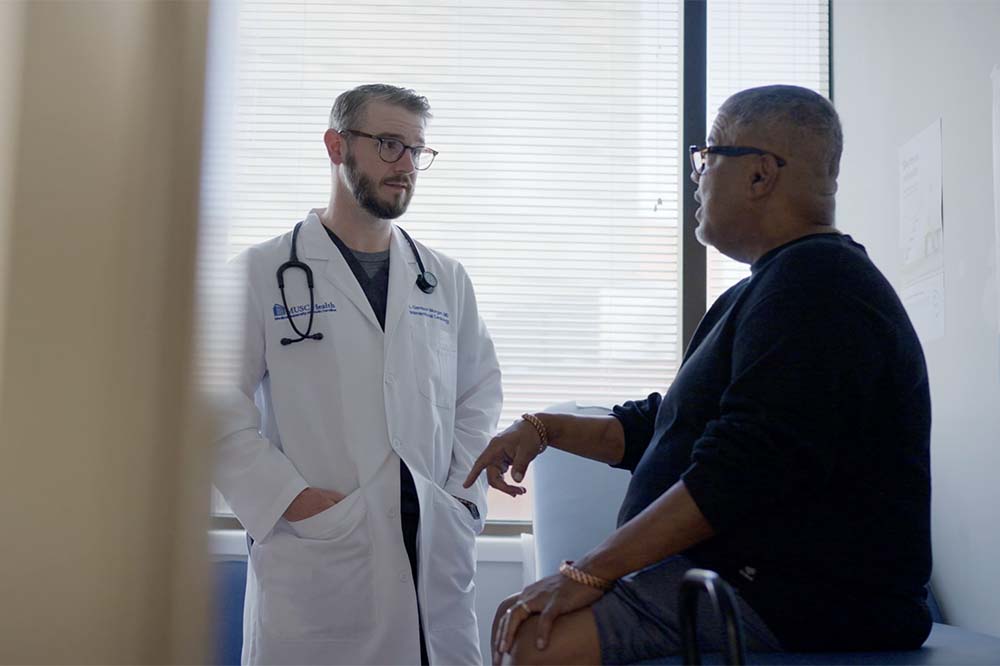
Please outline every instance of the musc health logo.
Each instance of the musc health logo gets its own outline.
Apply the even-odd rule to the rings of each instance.
[[[336,311],[336,306],[332,302],[316,303],[313,309],[315,314],[318,314]],[[299,305],[291,307],[291,318],[304,316],[308,316],[310,309],[310,305]],[[281,320],[289,318],[288,312],[284,306],[276,303],[273,307],[274,320]]]

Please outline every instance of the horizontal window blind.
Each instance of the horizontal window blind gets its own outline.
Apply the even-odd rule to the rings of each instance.
[[[291,228],[310,208],[325,206],[329,190],[329,165],[321,139],[335,95],[360,83],[383,82],[410,87],[429,98],[434,117],[427,131],[428,145],[441,152],[431,169],[421,173],[409,212],[398,222],[419,240],[462,261],[476,286],[481,313],[494,337],[504,377],[505,400],[501,429],[521,414],[569,399],[606,406],[668,388],[679,360],[678,184],[687,174],[679,159],[681,14],[678,0],[593,1],[353,0],[242,1],[235,19],[238,35],[232,72],[231,129],[206,140],[226,143],[212,154],[219,173],[207,172],[205,200],[222,220],[213,233],[221,258],[205,259],[206,279],[220,260]],[[527,518],[527,499],[516,503],[499,496],[491,501],[490,518]],[[224,345],[206,345],[206,368],[223,367]],[[226,302],[206,287],[204,301]]]
[[[719,107],[731,94],[750,87],[779,83],[799,85],[829,96],[829,0],[709,0],[707,7],[708,39],[707,68],[708,82],[707,127],[710,128]],[[729,259],[713,248],[707,248],[707,285],[709,306],[722,293],[749,273],[749,266]]]

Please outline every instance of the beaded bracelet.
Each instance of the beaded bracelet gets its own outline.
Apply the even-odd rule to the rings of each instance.
[[[610,590],[614,584],[613,582],[593,575],[583,571],[573,565],[573,561],[568,560],[564,560],[559,567],[559,573],[564,576],[576,582],[604,591]]]
[[[547,430],[543,422],[533,414],[526,413],[522,415],[522,419],[526,421],[534,427],[540,439],[540,445],[536,455],[540,454],[547,448],[548,444]]]

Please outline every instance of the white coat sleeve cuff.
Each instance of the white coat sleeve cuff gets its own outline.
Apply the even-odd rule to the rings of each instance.
[[[291,503],[308,485],[302,478],[298,477],[290,481],[275,498],[273,505],[264,511],[260,512],[253,520],[247,522],[251,524],[244,523],[244,527],[253,539],[257,541],[264,539],[273,529],[277,522]]]
[[[235,515],[255,540],[261,540],[267,536],[288,506],[301,491],[308,487],[308,483],[284,454],[267,440],[260,438],[254,429],[249,428],[243,431],[235,433],[218,443],[215,476],[215,484],[225,498]]]

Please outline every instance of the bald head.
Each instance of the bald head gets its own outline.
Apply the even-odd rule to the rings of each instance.
[[[771,139],[776,151],[780,145],[786,159],[800,157],[804,159],[803,164],[818,176],[827,178],[835,184],[839,171],[839,164],[843,146],[843,135],[838,115],[832,104],[824,97],[809,89],[787,85],[773,85],[744,90],[729,97],[720,108],[719,113],[725,117],[732,131],[749,133]]]
[[[738,260],[750,262],[772,248],[801,236],[817,233],[835,233],[835,198],[843,140],[838,116],[830,101],[813,91],[795,86],[775,85],[744,90],[728,98],[720,109],[708,138],[708,147],[701,154],[702,165],[692,170],[692,178],[698,186],[694,197],[701,205],[695,214],[700,223],[695,232],[701,241]]]
[[[825,97],[809,89],[787,85],[772,85],[744,90],[728,98],[720,108],[717,123],[729,138],[748,145],[763,146],[784,158],[790,167],[782,170],[782,181],[776,189],[771,204],[805,223],[833,226],[835,214],[835,198],[843,140],[842,128],[835,108]]]

